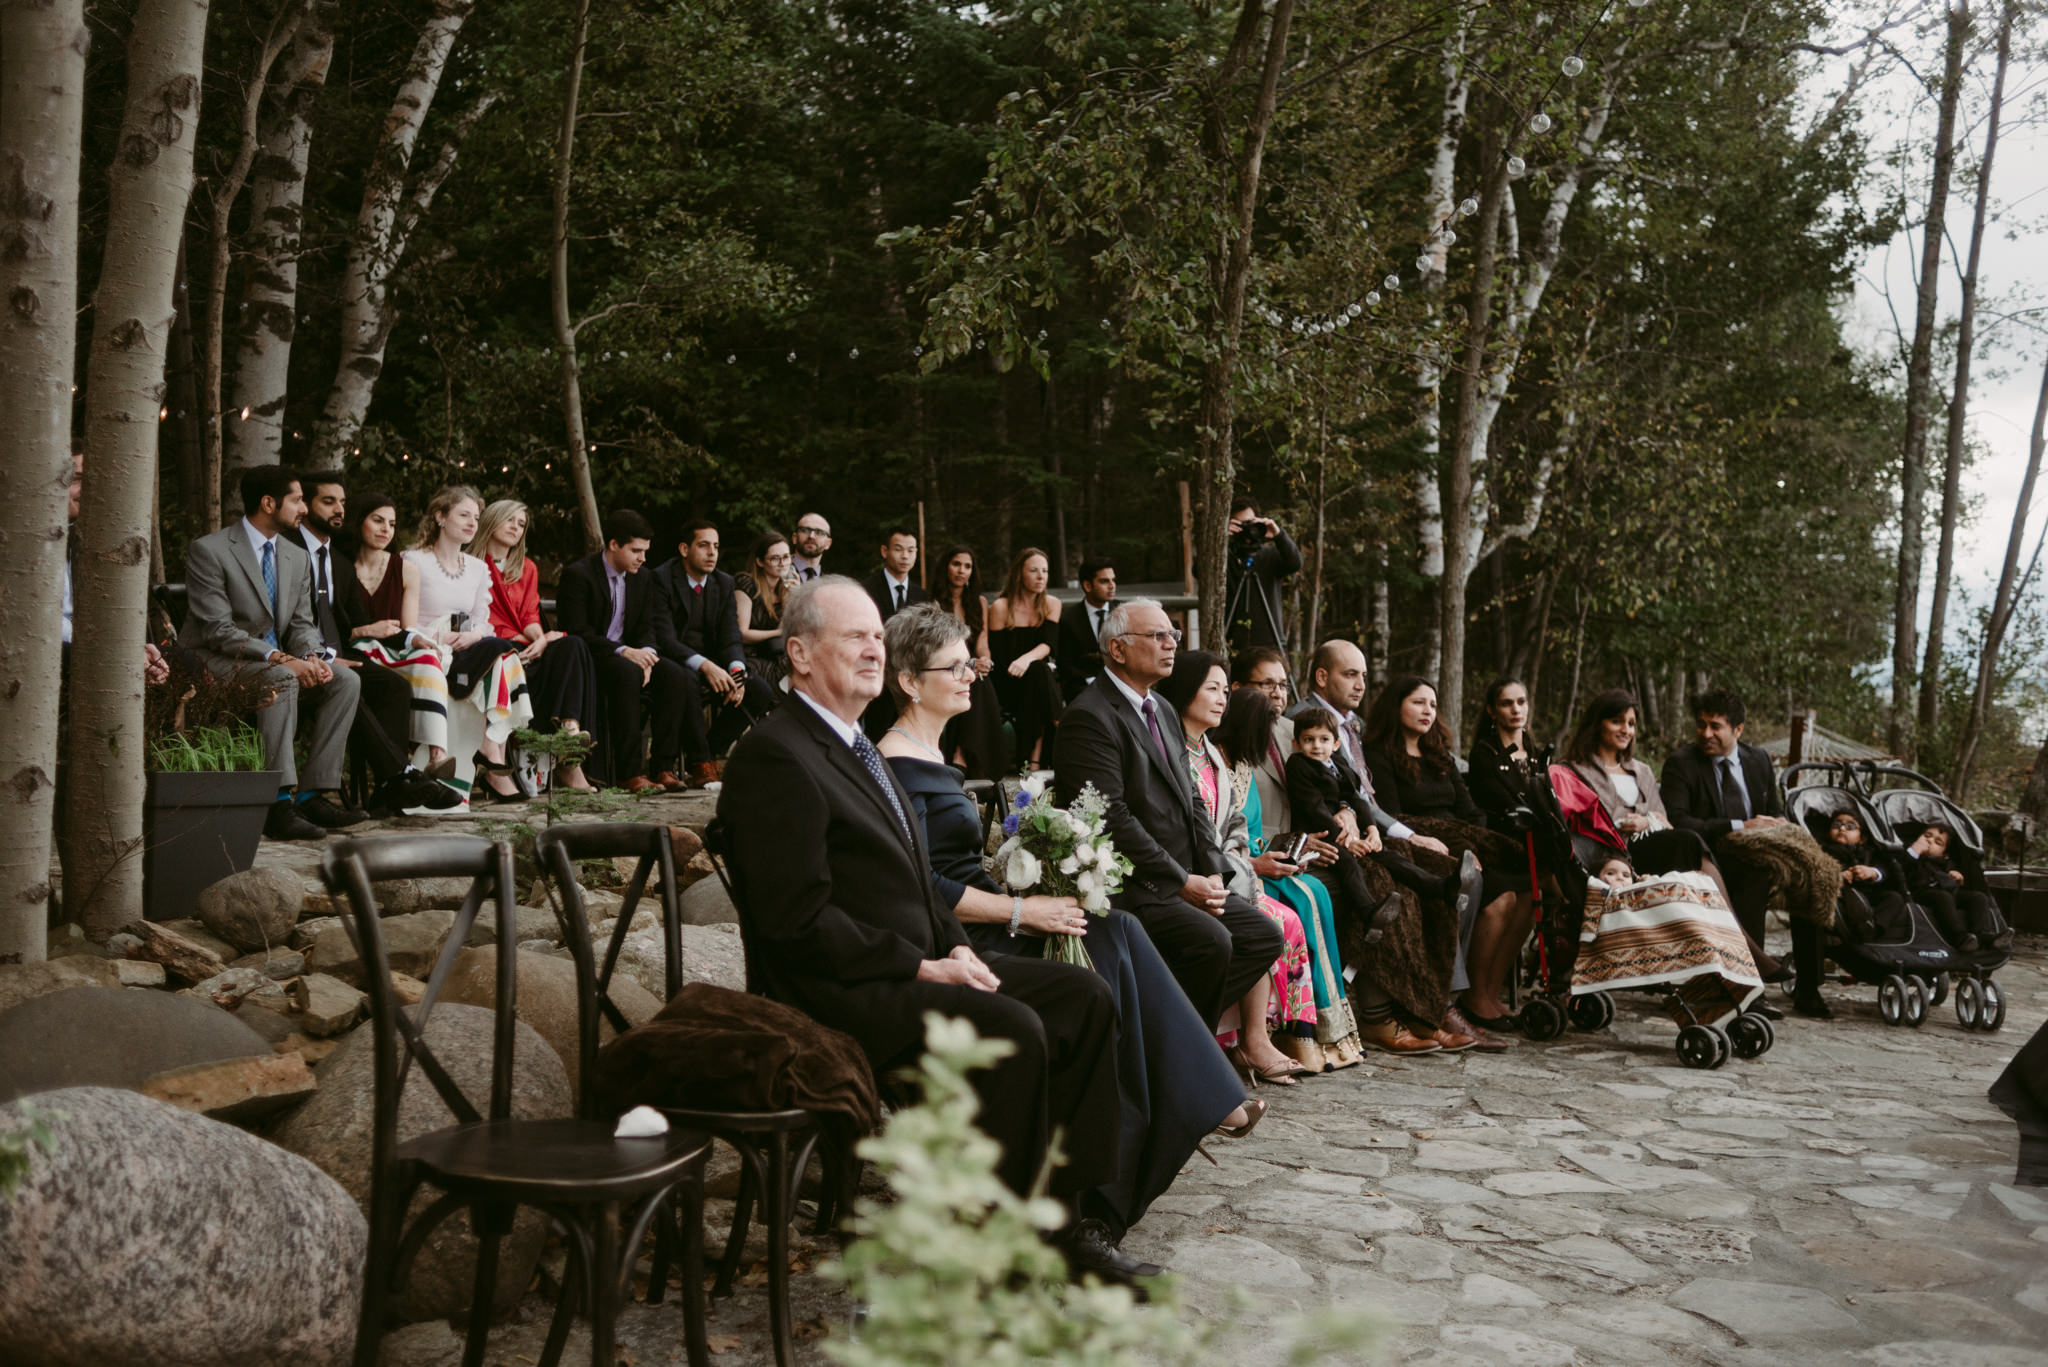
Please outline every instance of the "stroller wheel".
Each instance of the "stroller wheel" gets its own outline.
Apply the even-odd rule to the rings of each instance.
[[[1893,974],[1886,977],[1878,987],[1878,1005],[1881,1017],[1886,1025],[1895,1026],[1901,1024],[1905,1013],[1906,988],[1904,979],[1899,975]]]
[[[1697,1069],[1710,1069],[1719,1065],[1725,1040],[1717,1037],[1717,1033],[1706,1026],[1695,1024],[1685,1026],[1680,1030],[1675,1043],[1677,1058],[1684,1067]]]
[[[1928,1003],[1930,1010],[1943,1004],[1950,994],[1953,985],[1951,973],[1943,972],[1934,979]]]
[[[1715,1060],[1711,1067],[1717,1069],[1726,1064],[1733,1055],[1732,1043],[1726,1031],[1718,1025],[1710,1025],[1705,1027],[1714,1038],[1717,1052]]]
[[[1979,1026],[1981,1030],[1988,1032],[1998,1031],[2004,1023],[2006,1012],[2006,1001],[2001,990],[1993,980],[1986,978],[1982,984],[1983,1006]]]
[[[1955,1011],[1959,1025],[1966,1030],[1976,1031],[1984,1014],[1985,1001],[1982,981],[1972,976],[1963,978],[1955,987]]]
[[[1526,1037],[1538,1041],[1554,1040],[1563,1034],[1566,1027],[1565,1012],[1554,999],[1544,996],[1533,996],[1523,1005],[1518,1024]]]
[[[1903,1024],[1917,1029],[1925,1023],[1928,1013],[1928,994],[1920,979],[1912,977],[1906,979],[1903,1003]]]
[[[1572,1026],[1582,1031],[1591,1032],[1606,1028],[1613,1021],[1614,1007],[1611,999],[1606,993],[1593,993],[1573,997],[1568,1012]]]
[[[1750,1012],[1743,1012],[1728,1023],[1726,1034],[1736,1057],[1745,1060],[1754,1059],[1769,1051],[1775,1042],[1774,1031],[1766,1018]]]

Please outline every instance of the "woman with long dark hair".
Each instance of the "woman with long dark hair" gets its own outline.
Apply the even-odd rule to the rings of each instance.
[[[976,674],[970,685],[971,704],[967,711],[949,720],[942,743],[946,753],[972,778],[994,778],[1003,770],[1003,705],[991,676],[993,667],[987,627],[988,605],[982,591],[978,558],[969,546],[957,544],[947,547],[935,562],[941,573],[933,598],[940,608],[967,628],[971,663]]]
[[[734,575],[736,598],[743,648],[749,671],[772,686],[779,686],[789,669],[782,647],[781,614],[788,595],[798,585],[790,543],[781,532],[771,529],[754,538],[746,568]]]
[[[1467,782],[1472,798],[1485,814],[1489,828],[1508,833],[1517,829],[1511,814],[1525,805],[1526,786],[1537,777],[1529,728],[1530,696],[1524,682],[1505,675],[1492,681],[1486,690],[1483,711],[1469,756]]]

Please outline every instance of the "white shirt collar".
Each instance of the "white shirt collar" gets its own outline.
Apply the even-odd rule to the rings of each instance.
[[[1333,715],[1338,721],[1340,725],[1348,725],[1353,721],[1355,714],[1346,712],[1340,709],[1334,704],[1325,698],[1318,692],[1311,692],[1310,700]]]
[[[816,712],[849,749],[853,747],[860,728],[848,722],[824,707],[800,687],[793,687],[792,691]]]
[[[328,545],[331,538],[322,538],[309,522],[302,522],[297,530],[301,541],[310,553],[316,553]]]
[[[1144,713],[1144,704],[1151,693],[1141,694],[1114,670],[1105,668],[1103,674],[1130,703],[1133,708],[1142,717]]]
[[[246,516],[242,521],[242,527],[252,549],[260,564],[263,550],[266,545],[274,545],[276,536],[265,537]]]
[[[898,578],[884,566],[883,571],[885,579],[893,589],[908,589],[908,577]]]

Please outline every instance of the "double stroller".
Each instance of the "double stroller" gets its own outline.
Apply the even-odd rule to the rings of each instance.
[[[2010,959],[2010,937],[2000,921],[1974,950],[1962,951],[1944,939],[1923,900],[1909,896],[1904,904],[1905,928],[1870,927],[1863,919],[1838,912],[1827,953],[1842,972],[1844,985],[1875,984],[1880,1016],[1887,1025],[1920,1027],[1933,1009],[1953,995],[1958,1023],[1966,1030],[1997,1032],[2004,1023],[2007,1001],[1992,975]],[[1841,761],[1796,764],[1785,772],[1787,811],[1825,844],[1828,823],[1840,813],[1855,817],[1872,847],[1899,867],[1908,859],[1907,846],[1929,826],[1944,826],[1952,835],[1951,851],[1968,891],[1983,892],[1984,837],[1976,823],[1921,774],[1903,767]],[[1880,787],[1891,780],[1915,786]],[[1987,897],[1985,905],[1994,919],[1998,913]]]
[[[1513,815],[1524,840],[1538,916],[1511,986],[1519,1002],[1516,1025],[1531,1040],[1555,1040],[1569,1026],[1589,1032],[1612,1023],[1616,989],[1654,992],[1679,1029],[1674,1046],[1679,1063],[1692,1068],[1719,1068],[1731,1058],[1753,1059],[1770,1050],[1776,1039],[1770,1021],[1747,1009],[1763,991],[1731,914],[1709,879],[1696,875],[1659,880],[1670,896],[1611,891],[1594,876],[1607,860],[1627,854],[1627,842],[1608,818],[1597,797],[1569,768],[1550,765],[1546,754],[1515,787],[1524,801]],[[1613,935],[1602,923],[1612,920],[1633,922]]]

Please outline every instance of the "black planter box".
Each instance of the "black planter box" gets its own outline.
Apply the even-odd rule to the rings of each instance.
[[[278,771],[150,772],[145,817],[144,867],[146,916],[151,920],[174,920],[194,915],[198,892],[220,879],[251,867],[270,806],[277,798],[282,775]]]

